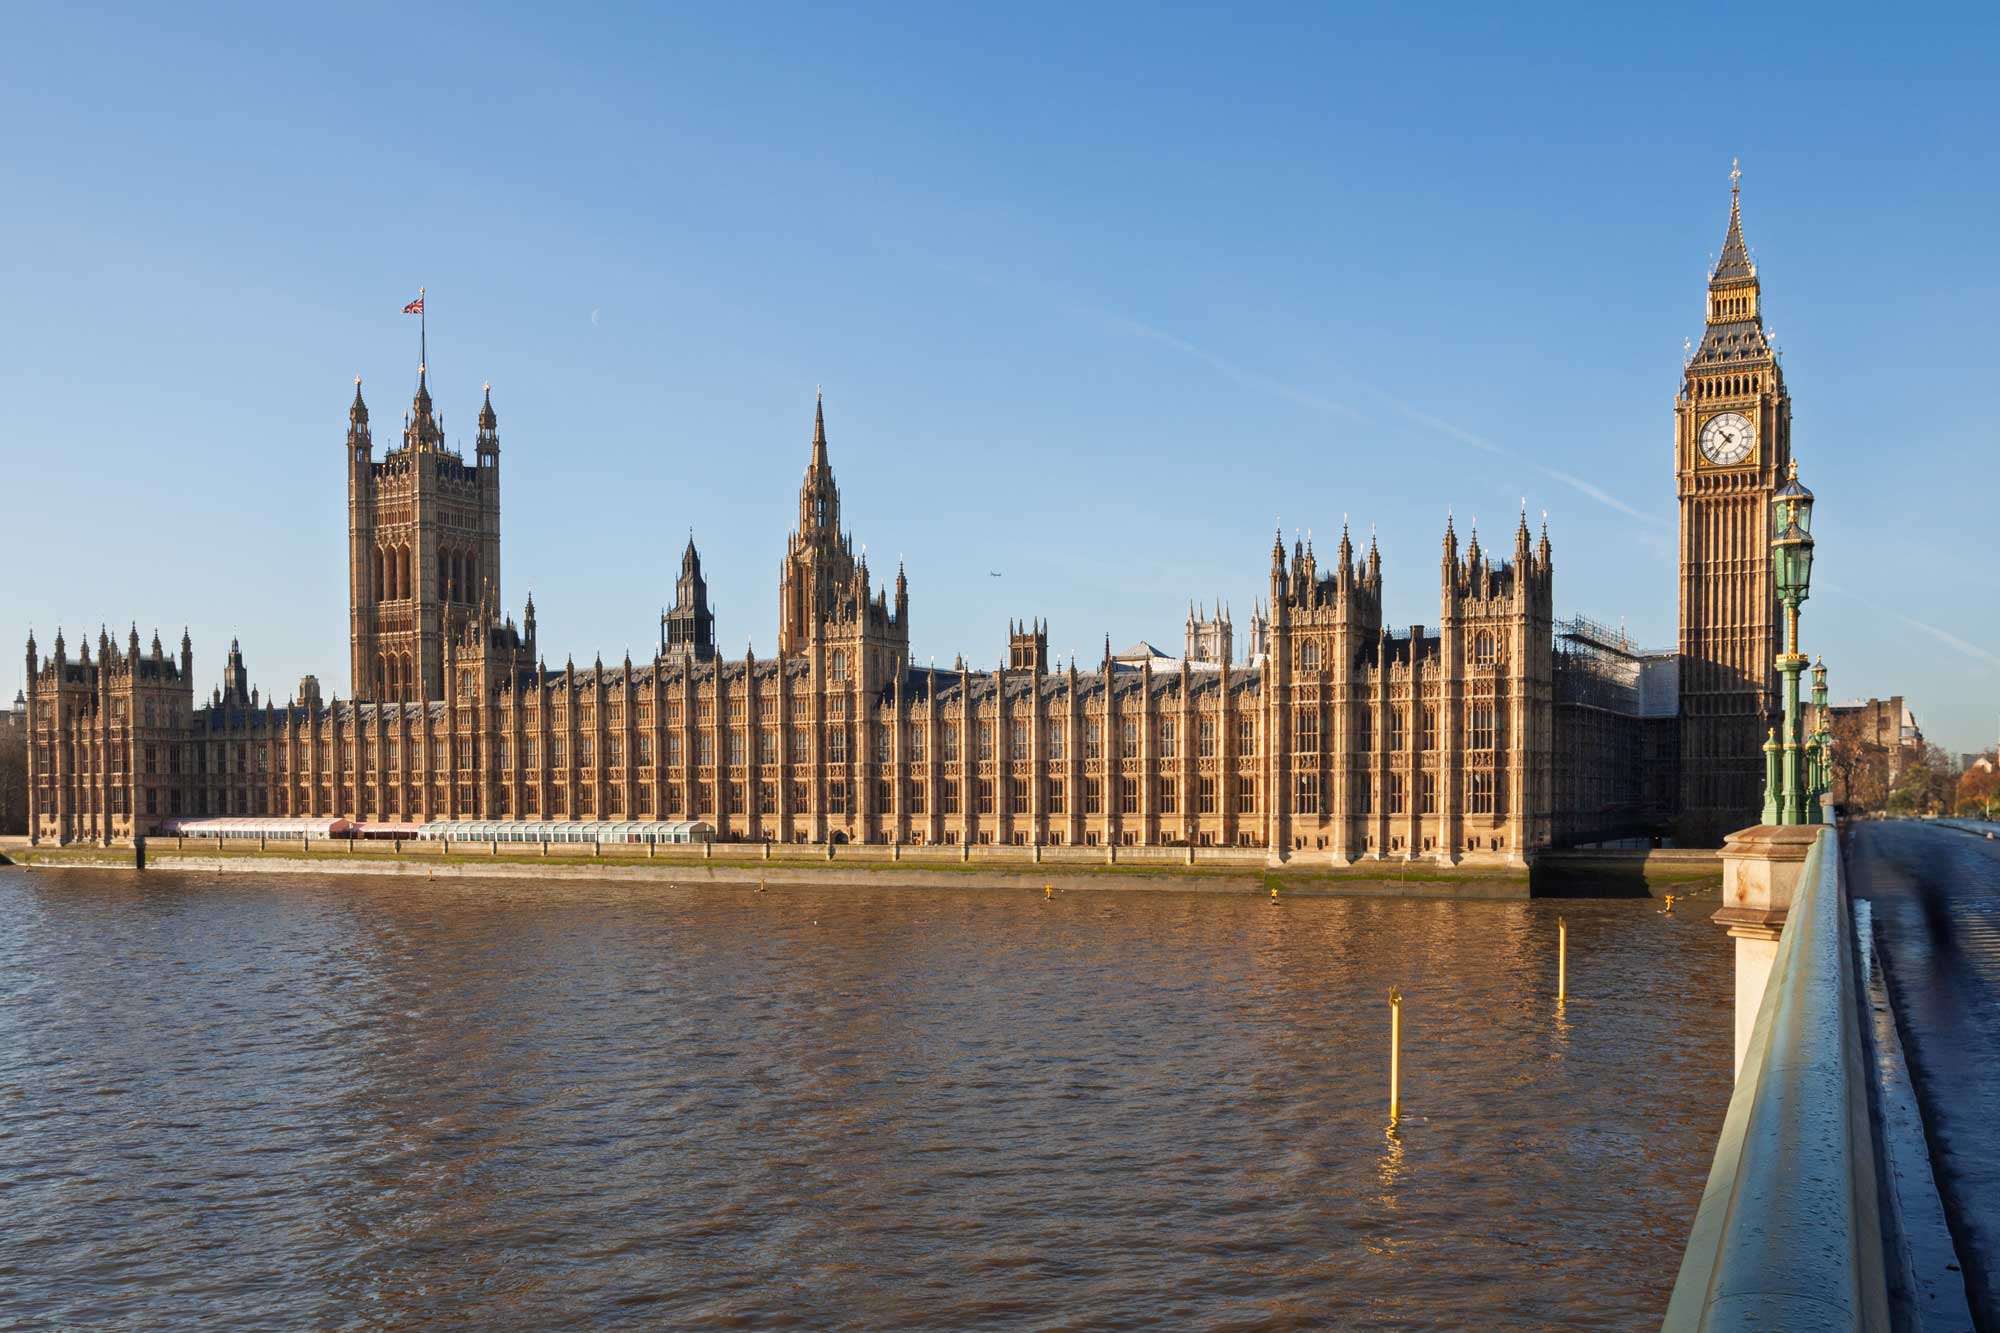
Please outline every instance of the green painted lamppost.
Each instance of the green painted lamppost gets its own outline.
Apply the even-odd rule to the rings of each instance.
[[[1812,699],[1814,728],[1808,743],[1810,763],[1808,821],[1818,823],[1831,821],[1823,803],[1831,787],[1830,717],[1827,688],[1827,670],[1822,658],[1815,661],[1813,668],[1813,692]]]
[[[1800,605],[1808,597],[1814,548],[1810,528],[1814,496],[1797,480],[1797,463],[1792,460],[1785,485],[1774,494],[1772,552],[1777,597],[1785,612],[1785,650],[1776,658],[1776,667],[1784,679],[1784,730],[1779,741],[1782,779],[1776,794],[1777,824],[1807,824],[1807,795],[1801,767],[1803,740],[1800,706],[1800,677],[1807,660],[1799,651],[1798,628]],[[1767,819],[1773,803],[1772,793],[1766,792]]]

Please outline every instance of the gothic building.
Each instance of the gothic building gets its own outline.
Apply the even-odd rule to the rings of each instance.
[[[779,566],[776,656],[721,657],[700,558],[690,538],[652,660],[550,668],[539,645],[532,596],[519,623],[501,611],[499,441],[489,390],[479,412],[474,463],[449,450],[421,368],[400,446],[375,460],[359,382],[348,416],[351,696],[325,699],[310,676],[288,703],[259,698],[232,643],[221,687],[197,703],[188,639],[174,659],[130,643],[27,651],[30,829],[37,839],[109,841],[151,833],[187,817],[345,818],[377,833],[464,819],[696,821],[727,840],[1244,847],[1273,860],[1519,861],[1560,838],[1617,836],[1621,810],[1643,810],[1656,826],[1674,788],[1684,838],[1710,841],[1757,818],[1760,747],[1775,701],[1772,659],[1778,630],[1768,553],[1769,500],[1790,457],[1790,410],[1733,196],[1725,248],[1711,276],[1706,334],[1688,359],[1676,407],[1681,559],[1678,677],[1622,643],[1555,652],[1551,544],[1521,517],[1508,548],[1494,553],[1444,526],[1436,624],[1396,632],[1383,618],[1384,569],[1374,540],[1358,553],[1346,531],[1325,568],[1309,542],[1276,540],[1239,665],[1227,610],[1189,615],[1180,659],[1151,648],[1057,668],[1043,620],[1009,623],[1004,663],[990,671],[913,665],[907,573],[880,587],[847,529],[819,402],[796,514]],[[1625,762],[1650,755],[1647,781],[1604,781],[1573,766]]]
[[[1680,836],[1693,845],[1715,845],[1727,831],[1758,823],[1763,779],[1762,743],[1781,710],[1775,667],[1781,632],[1770,554],[1772,493],[1781,485],[1791,458],[1791,406],[1781,367],[1764,327],[1759,277],[1742,234],[1739,188],[1733,179],[1731,208],[1723,250],[1710,275],[1705,330],[1685,365],[1676,405],[1676,475],[1679,500]]]
[[[197,707],[188,644],[177,662],[101,643],[97,658],[29,660],[34,835],[54,841],[126,839],[192,816],[340,817],[385,831],[456,819],[693,819],[724,840],[1240,846],[1287,858],[1518,861],[1547,839],[1551,552],[1520,523],[1508,561],[1445,533],[1438,628],[1397,635],[1382,624],[1380,553],[1357,556],[1344,536],[1334,564],[1323,572],[1309,543],[1272,549],[1266,655],[1261,666],[1234,665],[1228,622],[1190,622],[1190,652],[1170,673],[1105,657],[1093,670],[1053,669],[1045,622],[1010,625],[1006,664],[990,672],[913,667],[909,659],[909,585],[899,567],[892,592],[879,588],[846,530],[819,404],[797,514],[780,569],[778,656],[718,658],[699,557],[690,541],[654,660],[551,669],[538,652],[532,598],[519,625],[498,611],[497,433],[488,400],[474,468],[445,451],[422,380],[401,448],[374,463],[359,391],[348,424],[356,698],[322,701],[314,685],[286,704],[258,700],[233,644],[222,688]]]
[[[404,421],[401,445],[374,460],[368,414],[357,376],[347,436],[352,693],[355,699],[417,701],[443,698],[445,642],[483,597],[500,602],[499,443],[489,388],[478,416],[475,463],[468,467],[461,454],[446,448],[443,422],[435,413],[421,365],[412,406]]]

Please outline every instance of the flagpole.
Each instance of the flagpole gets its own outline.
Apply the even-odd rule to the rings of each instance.
[[[420,285],[419,309],[420,319],[420,372],[427,367],[427,310],[424,303],[425,289]]]

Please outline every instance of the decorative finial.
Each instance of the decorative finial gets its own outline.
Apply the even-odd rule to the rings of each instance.
[[[1787,476],[1789,480],[1796,480],[1798,469],[1797,461],[1795,457],[1789,460]]]
[[[1730,176],[1732,183],[1732,194],[1737,193],[1740,189],[1740,179],[1742,174],[1740,170],[1740,159],[1732,157],[1732,169]]]

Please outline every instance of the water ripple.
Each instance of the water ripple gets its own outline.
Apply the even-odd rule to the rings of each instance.
[[[1571,1004],[1553,1012],[1555,906],[1140,894],[917,893],[869,888],[764,893],[621,885],[0,871],[0,1326],[827,1328],[1625,1327],[1658,1319],[1728,1094],[1730,959],[1721,931],[1635,902],[1569,903]],[[1406,995],[1405,1121],[1385,1132],[1387,986]]]

